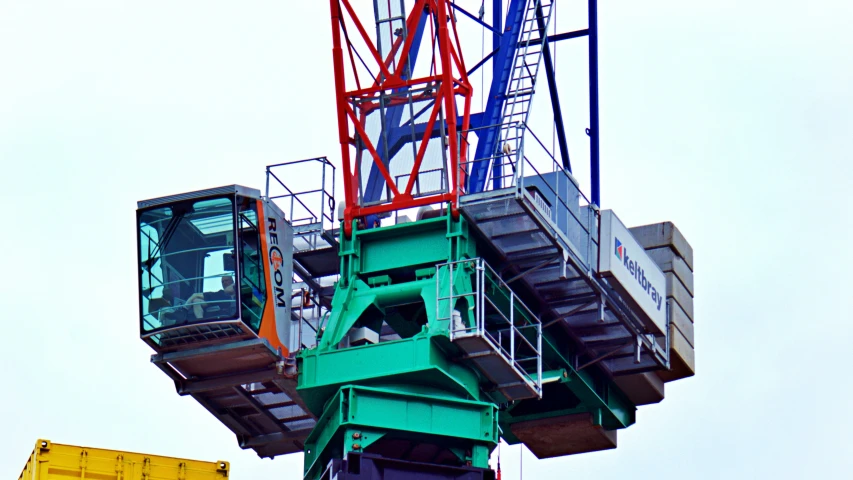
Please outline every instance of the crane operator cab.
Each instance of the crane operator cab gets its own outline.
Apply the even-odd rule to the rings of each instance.
[[[258,190],[234,185],[138,202],[137,218],[139,254],[140,330],[142,339],[160,354],[261,338],[284,357],[293,350],[290,317],[290,299],[292,264],[292,230],[281,211],[271,202],[264,200]]]
[[[293,229],[279,208],[255,189],[234,185],[138,202],[137,218],[140,336],[156,352],[150,360],[173,380],[179,395],[190,395],[235,433],[242,448],[254,448],[262,457],[300,451],[315,422],[296,391],[295,352],[299,343],[298,323],[291,320],[293,277]],[[288,431],[287,437],[271,443],[268,436]]]

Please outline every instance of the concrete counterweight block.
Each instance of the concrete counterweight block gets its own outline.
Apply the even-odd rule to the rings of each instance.
[[[694,375],[695,371],[694,304],[694,277],[693,249],[682,234],[672,222],[661,223],[630,228],[631,233],[645,249],[647,253],[666,275],[667,283],[667,302],[670,319],[670,370],[655,372],[665,383]],[[647,394],[652,391],[647,388],[643,393]]]
[[[694,271],[693,256],[693,249],[681,233],[672,222],[662,222],[662,223],[633,227],[629,229],[637,241],[647,250],[662,247],[670,247],[683,259],[691,271]]]

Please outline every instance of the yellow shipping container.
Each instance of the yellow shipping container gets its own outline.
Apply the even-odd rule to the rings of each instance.
[[[46,440],[39,440],[18,480],[66,480],[72,478],[80,479],[117,480],[220,480],[229,477],[229,463],[224,461],[207,462],[120,451],[56,444]]]

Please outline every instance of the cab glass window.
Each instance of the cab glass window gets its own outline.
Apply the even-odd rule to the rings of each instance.
[[[257,200],[246,198],[238,197],[239,207],[239,216],[238,220],[240,245],[240,286],[241,312],[243,321],[257,333],[260,327],[266,296],[265,282],[258,221]]]
[[[142,330],[146,332],[180,325],[236,318],[238,314],[237,289],[235,274],[235,208],[231,198],[216,198],[177,203],[173,205],[144,211],[139,215],[140,271]]]

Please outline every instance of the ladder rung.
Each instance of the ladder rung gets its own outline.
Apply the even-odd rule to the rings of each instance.
[[[506,98],[514,98],[532,95],[534,93],[534,89],[532,88],[528,88],[526,89],[517,91],[507,95]]]

